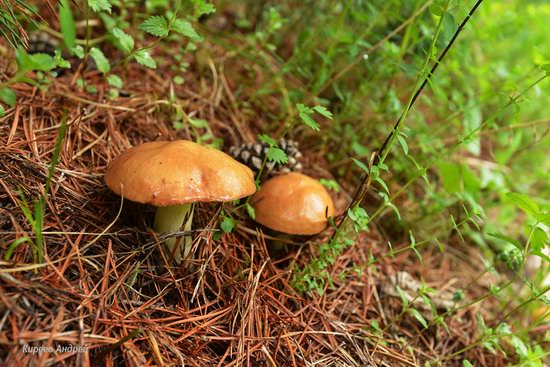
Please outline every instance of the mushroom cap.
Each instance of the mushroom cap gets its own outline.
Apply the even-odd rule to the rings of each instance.
[[[136,202],[158,206],[166,206],[196,202],[209,202],[216,201],[223,202],[235,200],[253,194],[256,190],[254,178],[250,169],[223,152],[185,140],[171,141],[149,142],[129,149],[116,158],[109,164],[104,178],[107,185],[114,192]]]
[[[289,234],[302,235],[311,235],[319,233],[325,229],[328,217],[334,216],[334,205],[331,197],[325,188],[319,181],[300,173],[290,173],[283,175],[277,176],[265,182],[257,193],[253,195],[250,202],[255,210],[255,220],[268,228]]]

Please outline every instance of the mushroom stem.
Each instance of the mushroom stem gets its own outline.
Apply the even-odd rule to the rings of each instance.
[[[154,230],[158,233],[174,232],[179,230],[183,227],[183,231],[190,231],[192,227],[193,211],[193,206],[192,202],[187,204],[183,204],[161,207],[158,208],[155,215],[154,224]],[[178,264],[187,256],[191,248],[192,237],[187,235],[182,238],[172,237],[165,240],[164,244],[171,259],[173,254],[174,261]],[[176,246],[180,247],[174,250],[175,245]]]

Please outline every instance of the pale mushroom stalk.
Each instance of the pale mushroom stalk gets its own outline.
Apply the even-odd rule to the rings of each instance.
[[[187,203],[169,206],[159,207],[156,212],[154,222],[154,230],[158,233],[169,233],[179,231],[183,226],[183,231],[188,232],[192,229],[192,224],[194,207],[192,203]],[[186,235],[180,238],[176,237],[167,238],[164,242],[169,256],[173,258],[175,262],[179,264],[181,260],[187,257],[191,249],[192,240],[192,236]],[[174,250],[174,249],[177,244],[179,248]]]

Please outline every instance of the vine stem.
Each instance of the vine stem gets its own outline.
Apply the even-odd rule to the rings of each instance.
[[[410,100],[408,106],[396,122],[379,149],[374,152],[370,160],[369,167],[383,163],[398,132],[405,119],[408,112],[412,107],[442,62],[464,28],[484,0],[478,0],[471,9],[467,16],[466,16],[453,35],[451,39],[443,51],[437,59],[429,72],[424,79],[422,83]],[[371,184],[371,174],[364,173],[360,183],[347,209],[343,214],[337,225],[339,227],[345,224],[346,213],[350,209],[361,203]],[[441,20],[439,26],[441,26]]]

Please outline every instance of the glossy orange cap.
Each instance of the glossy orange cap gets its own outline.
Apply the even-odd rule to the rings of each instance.
[[[325,229],[328,217],[334,216],[334,205],[332,199],[326,189],[316,180],[308,176],[298,173],[292,173],[284,175],[277,176],[265,182],[257,193],[253,195],[250,202],[255,210],[256,221],[272,229],[289,234],[304,235],[311,235],[319,233]]]
[[[111,190],[127,199],[137,202],[157,206],[167,206],[194,202],[231,201],[253,194],[256,190],[253,174],[250,169],[223,152],[185,140],[179,140],[170,142],[151,142],[136,146],[126,151],[112,161],[108,167],[104,178],[107,185]]]

